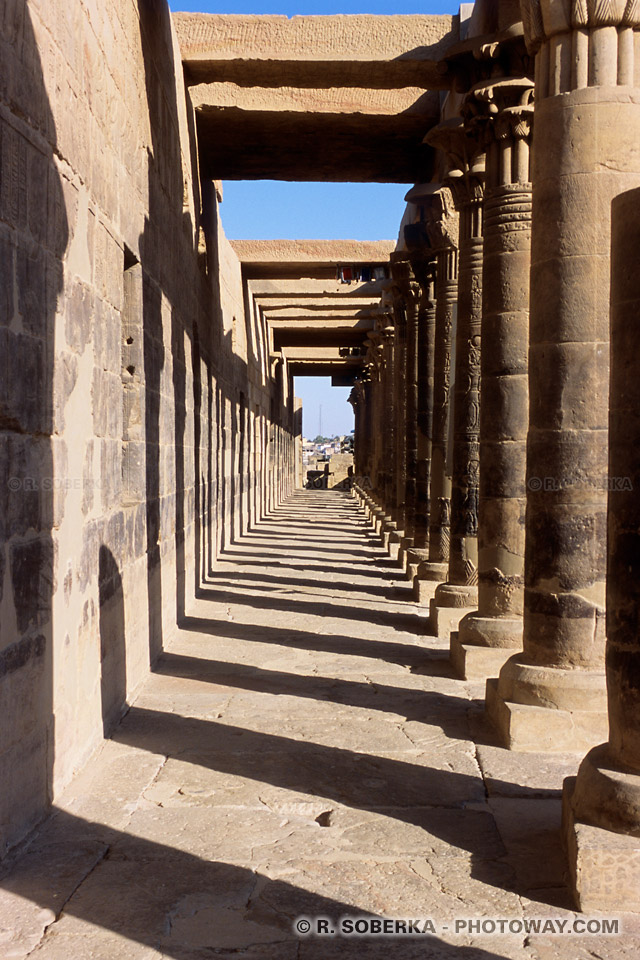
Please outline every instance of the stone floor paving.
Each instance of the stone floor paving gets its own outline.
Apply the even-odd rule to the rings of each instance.
[[[580,756],[516,755],[497,747],[482,716],[483,685],[456,680],[448,667],[447,644],[428,635],[425,611],[417,606],[398,566],[389,561],[355,500],[343,492],[300,491],[226,551],[184,616],[177,642],[166,652],[111,740],[107,740],[59,801],[54,814],[12,864],[5,865],[0,898],[0,957],[41,960],[196,960],[215,957],[254,960],[319,960],[369,958],[489,960],[503,958],[587,960],[637,956],[638,918],[621,915],[623,935],[527,932],[524,925],[552,918],[570,932],[576,919],[567,897],[559,828],[561,779],[576,771]],[[415,918],[429,935],[388,938],[304,935],[295,930],[296,918],[326,918],[329,930],[338,930],[342,918]],[[504,935],[477,930],[491,921],[512,927]]]

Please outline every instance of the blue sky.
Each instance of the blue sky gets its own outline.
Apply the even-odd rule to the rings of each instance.
[[[221,217],[226,235],[231,239],[315,239],[396,240],[401,219],[405,208],[404,197],[410,187],[404,184],[356,183],[305,183],[281,181],[224,181]]]
[[[442,0],[396,0],[392,3],[382,0],[358,0],[347,3],[336,0],[293,0],[228,0],[215,0],[170,0],[170,9],[176,10],[211,13],[259,14],[304,15],[360,14],[364,13],[382,15],[397,14],[424,14],[457,13],[459,4]]]
[[[227,237],[234,239],[306,238],[329,239],[345,238],[359,240],[396,239],[404,207],[404,196],[410,187],[402,184],[291,183],[283,181],[225,181],[223,185],[222,221]],[[459,4],[442,0],[351,0],[350,4],[336,0],[170,0],[170,9],[205,13],[306,15],[359,14],[395,15],[457,13]],[[322,405],[322,428],[325,435],[349,433],[353,427],[353,410],[346,400],[350,391],[346,388],[331,387],[329,378],[296,378],[295,392],[303,401],[303,433],[310,438],[316,437]]]
[[[348,434],[354,427],[353,407],[347,401],[352,388],[331,387],[331,379],[327,377],[295,377],[295,394],[303,401],[303,421],[302,428],[304,437],[312,440],[320,433],[320,421],[322,428],[322,435],[329,436]]]

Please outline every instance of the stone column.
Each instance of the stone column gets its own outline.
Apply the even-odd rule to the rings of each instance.
[[[362,410],[360,416],[361,429],[364,440],[363,455],[358,458],[357,469],[358,493],[373,524],[377,526],[383,513],[379,505],[379,495],[376,491],[377,477],[377,452],[379,441],[377,410],[378,398],[377,367],[374,342],[370,342],[367,351],[358,383],[361,393],[361,402]]]
[[[368,335],[369,342],[365,362],[369,372],[370,385],[369,392],[370,416],[370,451],[368,479],[369,483],[367,491],[375,508],[379,513],[381,500],[379,469],[380,461],[381,433],[379,428],[380,420],[380,376],[381,378],[379,347],[380,333],[371,331]]]
[[[606,541],[610,202],[615,195],[640,182],[640,103],[634,81],[636,7],[625,3],[575,5],[565,0],[522,0],[527,47],[536,53],[535,119],[533,142],[533,204],[529,376],[530,414],[527,456],[527,500],[523,653],[510,658],[501,670],[499,681],[489,681],[486,694],[489,713],[508,747],[526,750],[563,750],[587,748],[607,736],[604,666],[605,547]]]
[[[371,374],[371,364],[367,362],[363,366],[361,377],[363,414],[362,415],[365,442],[361,467],[365,490],[369,496],[371,492],[371,484],[373,449],[373,435],[374,425],[372,405],[373,397]]]
[[[385,324],[382,329],[383,368],[383,388],[381,402],[382,415],[380,422],[380,427],[382,435],[382,457],[383,501],[384,515],[382,520],[383,532],[390,534],[397,528],[393,519],[393,509],[395,501],[395,475],[393,467],[394,462],[395,438],[394,385],[393,381],[395,365],[394,360],[395,331],[390,314],[385,313]]]
[[[373,486],[373,494],[376,504],[376,529],[381,530],[386,511],[384,505],[385,431],[382,426],[385,422],[386,416],[384,405],[384,381],[385,373],[383,337],[382,330],[385,323],[385,319],[378,318],[374,332],[369,334],[372,361],[371,374],[375,399],[372,410],[373,424],[374,457],[372,482]]]
[[[427,138],[429,142],[444,149],[452,165],[448,176],[460,216],[458,306],[453,414],[453,440],[450,551],[447,582],[439,585],[431,602],[431,625],[437,636],[448,636],[464,614],[477,605],[477,539],[479,476],[479,407],[483,237],[482,214],[484,159],[478,141],[461,120],[446,121],[431,131]]]
[[[446,579],[448,570],[450,533],[451,461],[449,446],[450,392],[452,337],[455,329],[458,281],[458,216],[454,209],[451,191],[445,187],[440,190],[426,210],[427,226],[431,246],[437,250],[435,290],[436,298],[434,358],[434,397],[431,453],[429,531],[429,559],[420,563],[414,582],[414,595],[421,604],[432,598],[436,584]]]
[[[416,443],[417,452],[415,510],[413,533],[413,545],[407,553],[407,576],[413,582],[421,562],[428,560],[430,501],[431,452],[433,427],[435,321],[435,253],[429,246],[424,222],[405,227],[405,238],[410,255],[412,269],[420,290],[417,322],[416,382],[417,394],[416,425],[417,432]]]
[[[404,529],[405,535],[401,543],[402,555],[399,559],[406,560],[406,552],[413,546],[415,533],[418,455],[418,348],[420,289],[408,260],[397,260],[392,266],[392,273],[401,297],[401,310],[405,319],[405,345],[404,384],[405,409],[404,426],[405,448],[405,516]]]
[[[451,637],[451,660],[457,674],[466,679],[484,679],[495,676],[511,654],[522,648],[526,487],[525,480],[528,415],[528,385],[527,376],[531,223],[531,185],[529,181],[529,138],[531,129],[533,82],[524,76],[475,86],[467,99],[469,108],[486,116],[487,172],[484,205],[484,234],[480,441],[480,489],[478,519],[478,610],[465,616]]]
[[[354,468],[357,477],[362,477],[364,469],[365,443],[364,430],[364,418],[363,387],[361,381],[357,380],[349,395],[348,402],[352,405],[354,412]]]
[[[397,559],[406,536],[405,525],[406,499],[406,315],[401,292],[396,283],[391,289],[394,325],[394,372],[393,376],[394,396],[393,402],[394,410],[394,454],[393,465],[395,490],[393,516],[396,527],[389,534],[389,551],[392,559]],[[397,261],[392,259],[392,272]]]
[[[563,818],[573,889],[579,907],[584,910],[615,911],[640,911],[640,277],[637,260],[640,247],[640,188],[614,198],[612,209],[611,372],[610,379],[608,541],[606,608],[607,633],[606,658],[609,728],[609,741],[589,751],[576,776],[565,781]]]

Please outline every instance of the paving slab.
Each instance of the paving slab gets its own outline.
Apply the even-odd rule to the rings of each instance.
[[[390,564],[353,499],[340,492],[298,491],[248,536],[224,551],[200,593],[188,605],[176,642],[165,652],[110,740],[104,742],[56,803],[54,816],[3,866],[0,876],[0,957],[10,960],[212,960],[330,960],[337,958],[419,960],[624,960],[637,954],[637,924],[630,916],[620,937],[488,932],[454,924],[495,918],[514,923],[551,917],[575,921],[565,882],[565,861],[558,834],[562,778],[575,772],[579,755],[514,754],[499,747],[483,718],[482,684],[455,679],[448,664],[446,643],[420,631],[421,609],[402,591],[401,568]],[[434,929],[418,936],[320,935],[295,930],[296,918],[354,918],[429,918]]]

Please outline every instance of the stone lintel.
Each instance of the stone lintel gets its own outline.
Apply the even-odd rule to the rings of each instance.
[[[301,239],[245,240],[240,239],[228,241],[244,268],[254,267],[273,268],[283,265],[291,265],[310,270],[328,268],[335,270],[340,265],[362,264],[381,265],[387,264],[391,253],[395,250],[396,242],[391,240],[366,241]],[[301,277],[314,277],[314,273],[300,273]]]
[[[293,376],[311,376],[326,377],[345,376],[349,374],[359,374],[362,364],[362,358],[342,358],[338,360],[323,360],[303,358],[304,359],[288,359],[289,372]]]
[[[310,278],[290,279],[265,279],[248,280],[248,291],[255,297],[266,303],[271,298],[278,300],[288,297],[300,301],[306,298],[310,300],[327,297],[341,297],[369,299],[374,303],[381,297],[385,281],[381,280],[360,282],[353,282],[347,285],[336,280],[327,280]]]
[[[338,76],[355,77],[358,65],[367,70],[369,78],[380,74],[389,80],[413,75],[427,77],[431,86],[444,84],[436,66],[459,41],[458,16],[442,15],[379,16],[369,15],[298,16],[175,13],[173,19],[183,62],[189,74],[197,80],[220,76],[222,66],[228,75],[232,64],[242,76],[270,77],[269,69],[275,65],[288,76],[304,75],[303,71],[320,67],[330,68]]]
[[[436,123],[439,112],[439,99],[437,94],[420,86],[406,86],[390,89],[336,86],[313,88],[281,85],[276,87],[247,86],[226,81],[197,84],[188,88],[192,105],[199,114],[217,114],[233,109],[251,115],[277,115],[281,113],[300,113],[312,115],[360,114],[392,118],[400,115],[427,118]]]
[[[282,355],[289,361],[325,362],[329,361],[342,362],[343,360],[339,353],[339,347],[335,346],[319,345],[313,345],[311,344],[303,346],[291,345],[282,347]]]
[[[324,312],[328,315],[351,317],[377,315],[384,316],[378,301],[361,298],[351,298],[346,294],[343,298],[339,296],[311,298],[270,298],[264,299],[259,297],[255,298],[256,305],[274,317],[294,315],[321,316]]]
[[[319,316],[311,318],[307,316],[300,316],[294,315],[285,319],[274,318],[266,314],[266,318],[274,331],[287,332],[302,334],[306,331],[313,332],[325,332],[329,336],[335,333],[358,331],[364,334],[373,329],[374,321],[372,317]]]
[[[318,310],[311,313],[299,307],[283,308],[279,310],[264,309],[263,314],[267,320],[275,322],[280,321],[293,324],[304,324],[308,323],[312,326],[314,321],[324,321],[329,324],[333,322],[351,325],[361,320],[367,323],[367,328],[371,328],[375,320],[375,313],[369,310],[351,309],[346,308],[340,309],[328,307],[324,310]]]

